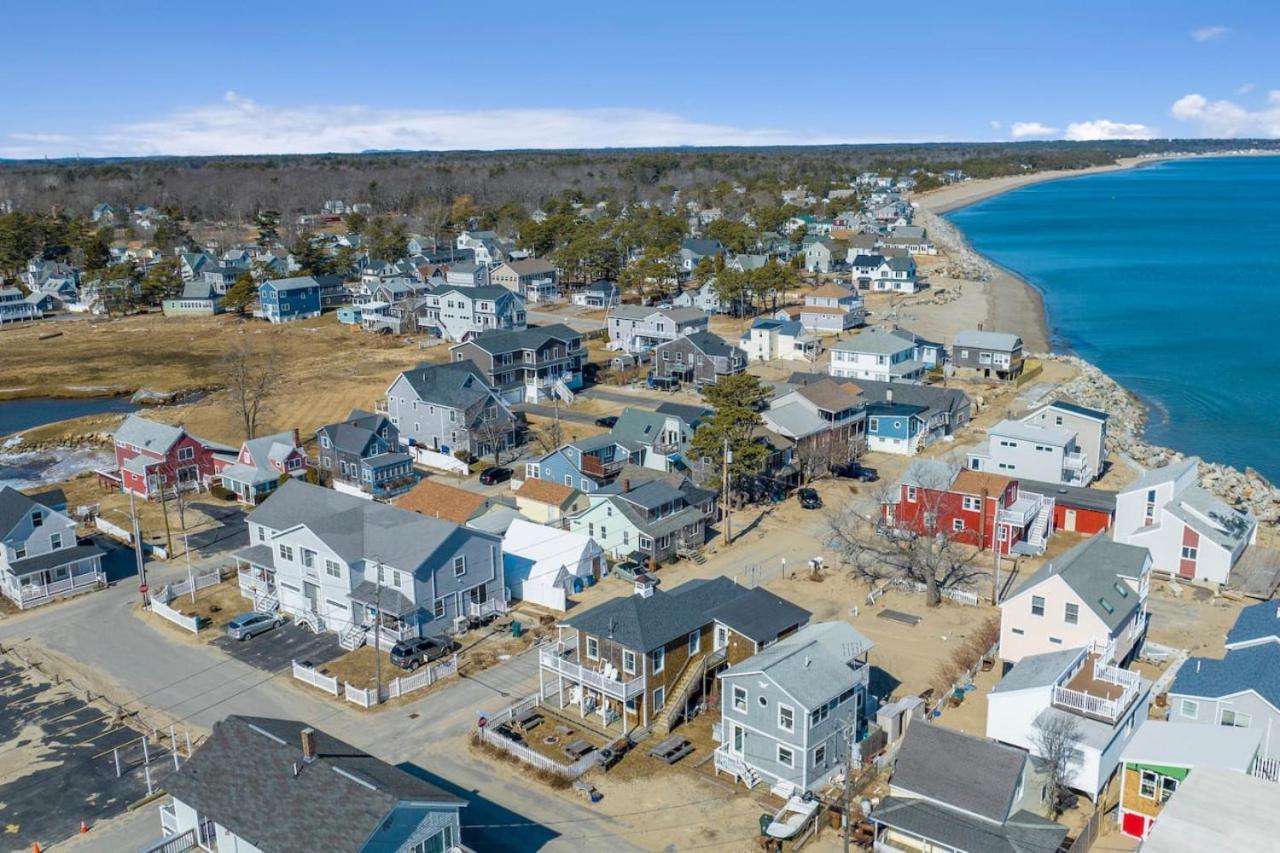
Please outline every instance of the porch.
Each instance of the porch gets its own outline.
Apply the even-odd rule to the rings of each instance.
[[[273,550],[265,544],[242,549],[233,555],[236,563],[238,583],[242,596],[254,602],[254,609],[266,612],[272,612],[278,609],[278,593]]]
[[[549,697],[553,691],[558,709],[563,713],[567,706],[577,705],[580,718],[597,717],[593,724],[608,733],[616,722],[618,734],[625,733],[637,725],[648,725],[650,721],[646,707],[642,707],[646,678],[639,676],[623,681],[621,672],[606,662],[600,662],[601,669],[592,669],[577,663],[577,632],[539,651],[539,695]]]
[[[419,609],[415,603],[399,592],[371,581],[364,581],[349,593],[348,597],[352,603],[352,617],[351,628],[342,636],[346,647],[349,635],[360,634],[366,643],[376,634],[379,644],[388,647],[402,641],[420,636]]]
[[[1099,654],[1090,651],[1059,679],[1053,690],[1052,702],[1055,707],[1114,725],[1137,698],[1141,682],[1140,675],[1105,662]]]
[[[79,545],[13,562],[0,578],[0,591],[22,610],[46,604],[56,598],[106,585],[107,579],[101,565],[102,550],[93,545]]]

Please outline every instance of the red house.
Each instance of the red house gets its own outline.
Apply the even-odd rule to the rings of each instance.
[[[158,496],[161,484],[173,484],[182,489],[207,488],[216,477],[215,454],[235,453],[235,449],[198,438],[188,433],[182,428],[156,422],[133,413],[127,418],[113,436],[118,484],[125,490],[147,499]]]
[[[1116,493],[1087,487],[1069,486],[1026,480],[1022,480],[1020,484],[1023,490],[1043,495],[1054,500],[1054,529],[1081,533],[1091,536],[1109,529],[1113,523],[1116,509]]]
[[[883,511],[886,522],[919,534],[946,532],[960,541],[984,550],[998,547],[1000,554],[1041,554],[1054,528],[1054,502],[1037,493],[1023,491],[1016,479],[996,474],[973,471],[956,465],[928,460],[915,460],[904,475],[896,502],[884,504]]]

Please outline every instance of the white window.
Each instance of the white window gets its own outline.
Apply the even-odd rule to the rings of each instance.
[[[746,712],[748,703],[748,694],[746,689],[740,686],[735,685],[732,689],[732,706],[735,711]]]
[[[651,655],[652,667],[652,672],[656,674],[663,671],[665,664],[665,649],[661,647],[654,650]]]
[[[1182,546],[1181,553],[1182,559],[1193,561],[1197,560],[1198,549],[1194,547]]]
[[[953,521],[953,531],[959,532],[965,529],[965,524],[964,520],[956,517]]]
[[[790,706],[779,703],[778,708],[778,726],[782,731],[790,732],[794,732],[794,709]]]
[[[978,511],[981,507],[981,499],[977,497],[965,496],[963,499],[963,509],[967,511]]]
[[[813,754],[813,764],[816,768],[825,765],[826,755],[826,747],[825,744],[814,747]]]
[[[1065,622],[1069,624],[1078,624],[1079,616],[1079,608],[1078,604],[1068,603],[1065,606],[1065,615],[1064,613]]]
[[[1231,710],[1223,709],[1220,722],[1222,726],[1248,728],[1251,724],[1251,716],[1247,714],[1242,713]]]
[[[906,490],[906,498],[908,502],[916,502],[917,498],[917,487],[913,486],[908,486]]]
[[[328,576],[336,578],[341,577],[340,565],[335,561],[326,559],[325,562],[325,571]]]
[[[661,710],[665,704],[665,687],[659,687],[653,691],[653,709],[655,712]]]
[[[453,559],[453,569],[455,577],[462,577],[466,571],[465,555],[459,555]]]
[[[293,558],[293,550],[291,547],[284,544],[279,544],[279,555],[283,560],[292,562]]]
[[[309,568],[314,568],[316,553],[303,547],[300,551],[301,561],[304,567]]]
[[[1181,702],[1180,712],[1182,716],[1193,720],[1198,718],[1198,702],[1184,698]]]
[[[433,605],[433,618],[439,619],[444,617],[446,612],[446,598],[437,598]]]
[[[636,656],[634,652],[630,650],[624,650],[622,655],[623,671],[629,674],[635,674],[636,670]]]
[[[789,767],[794,767],[794,754],[792,749],[779,744],[777,747],[777,761],[784,766]]]
[[[188,461],[194,458],[194,448],[188,446],[179,448],[177,456],[178,460],[183,461]]]
[[[599,658],[599,646],[597,638],[588,636],[585,641],[586,651],[586,655],[588,658],[594,660]]]
[[[43,514],[41,510],[34,510],[31,517],[33,528],[40,528],[43,524]]]
[[[1032,596],[1031,605],[1031,611],[1033,615],[1039,616],[1043,616],[1045,612],[1045,600],[1043,596],[1037,596]]]
[[[700,634],[698,630],[690,632],[687,639],[688,649],[688,654],[692,656],[698,653],[700,646]],[[602,529],[602,536],[603,534],[603,527]]]
[[[1140,796],[1150,799],[1155,799],[1158,783],[1159,776],[1154,771],[1144,770],[1141,773]]]
[[[50,536],[50,549],[55,550],[60,549],[62,545],[61,533],[52,533]]]

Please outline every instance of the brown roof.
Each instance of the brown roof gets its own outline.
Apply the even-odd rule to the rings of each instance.
[[[829,379],[823,379],[814,383],[795,389],[801,396],[818,406],[829,411],[841,411],[860,402],[861,389],[853,383],[839,384]]]
[[[448,485],[431,478],[423,480],[416,486],[396,501],[396,507],[457,524],[463,524],[475,516],[480,509],[484,507],[488,500],[487,496],[461,488]]]
[[[515,496],[555,506],[562,507],[574,497],[576,490],[572,487],[546,480],[530,478],[515,492]]]
[[[556,268],[553,264],[542,258],[532,258],[528,259],[510,262],[506,265],[519,275],[526,275],[540,273],[554,272]]]
[[[814,296],[842,298],[849,297],[855,295],[852,291],[834,282],[829,282],[810,293]]]
[[[798,319],[801,317],[803,310],[801,307],[793,306],[782,308],[786,315],[793,320]]]
[[[950,488],[951,492],[977,496],[981,496],[984,488],[991,497],[1000,496],[1014,479],[1003,475],[980,472],[969,469],[962,469],[955,478]]]

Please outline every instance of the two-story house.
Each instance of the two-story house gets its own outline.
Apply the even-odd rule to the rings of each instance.
[[[334,489],[348,493],[383,499],[392,498],[412,488],[417,479],[410,455],[401,450],[398,430],[387,415],[357,410],[352,411],[345,420],[323,426],[317,430],[317,464],[320,471],[331,480]]]
[[[147,845],[152,850],[212,850],[220,853],[297,850],[435,853],[462,849],[459,813],[467,802],[410,773],[298,721],[233,715],[215,723],[211,733],[164,782],[165,799],[158,808],[165,844]]]
[[[617,477],[626,465],[632,462],[632,453],[642,449],[609,433],[605,433],[567,443],[524,464],[523,481],[538,479],[562,484],[586,493],[594,492]]]
[[[855,386],[839,384],[824,378],[814,382],[801,385],[774,398],[761,416],[766,428],[796,443],[793,456],[814,474],[824,473],[830,466],[848,461],[856,457],[865,446],[866,406]]]
[[[1169,721],[1250,729],[1264,733],[1263,750],[1268,759],[1280,759],[1280,738],[1274,734],[1280,730],[1280,685],[1276,676],[1280,671],[1280,606],[1273,600],[1251,605],[1243,609],[1225,640],[1225,657],[1191,657],[1180,667],[1168,692]]]
[[[1087,646],[1025,656],[988,693],[987,736],[1029,752],[1033,758],[1042,758],[1038,732],[1057,725],[1058,719],[1077,730],[1075,760],[1070,764],[1068,786],[1096,802],[1120,764],[1120,755],[1148,716],[1152,684],[1135,672],[1121,668]]]
[[[35,304],[27,301],[23,292],[15,287],[6,287],[0,286],[0,324],[8,322],[24,322],[36,319],[38,315]]]
[[[845,254],[833,240],[827,239],[818,239],[806,246],[803,253],[805,269],[809,272],[830,273],[843,262]]]
[[[0,486],[0,592],[22,610],[48,603],[59,597],[106,585],[106,576],[100,563],[104,552],[94,545],[78,543],[76,522],[65,514],[65,498],[57,491],[29,496],[8,486]]]
[[[241,503],[255,505],[275,491],[285,478],[305,478],[309,460],[300,447],[296,432],[283,432],[244,441],[236,454],[216,454],[215,459],[215,473],[220,478],[222,487],[234,493]]]
[[[1118,543],[1099,533],[1062,554],[1047,561],[1000,604],[1001,615],[1000,658],[1013,664],[1027,657],[1060,649],[1086,646],[1100,653],[1105,662],[1125,663],[1136,655],[1145,639],[1149,621],[1147,605],[1152,564],[1146,549]]]
[[[870,250],[855,253],[855,249],[851,247],[849,261],[852,273],[852,282],[859,290],[869,290],[877,271],[885,262],[885,257]],[[873,243],[877,239],[872,235],[862,235]]]
[[[507,404],[487,382],[484,375],[472,361],[463,361],[424,365],[401,373],[388,388],[385,402],[380,405],[399,434],[401,442],[409,445],[412,454],[435,453],[447,456],[459,451],[479,457],[492,453],[495,446],[510,448],[518,444],[518,424]]]
[[[469,287],[446,285],[427,292],[416,310],[418,327],[429,331],[434,336],[450,342],[465,342],[477,335],[490,330],[519,331],[527,328],[525,303],[522,297],[502,286],[475,286]]]
[[[739,346],[744,351],[749,362],[783,360],[815,361],[821,350],[819,339],[805,329],[801,321],[760,317],[740,337]]]
[[[1106,443],[1109,414],[1103,411],[1082,406],[1067,400],[1058,399],[1031,409],[1019,418],[1023,423],[1031,425],[1062,428],[1075,432],[1077,442],[1087,459],[1091,460],[1094,476],[1100,476],[1108,454]]]
[[[735,375],[745,370],[747,361],[746,354],[741,350],[729,344],[717,335],[707,331],[698,331],[661,344],[655,348],[653,356],[653,373],[655,377],[691,383],[698,387],[714,383],[723,377]]]
[[[833,282],[830,282],[806,294],[799,318],[800,323],[805,329],[815,332],[841,332],[864,325],[866,315],[865,304],[857,293]]]
[[[889,334],[896,336],[912,343],[914,347],[913,357],[923,363],[926,370],[942,367],[947,358],[946,345],[927,339],[909,330],[891,324],[884,329]]]
[[[685,335],[708,330],[709,317],[703,311],[692,308],[659,308],[631,305],[617,305],[608,312],[607,322],[610,348],[634,354],[646,353],[661,344]]]
[[[951,361],[959,374],[1010,381],[1021,375],[1024,361],[1022,339],[1015,334],[979,330],[962,331],[956,334],[951,351]]]
[[[707,280],[688,288],[684,289],[671,300],[671,304],[676,308],[685,308],[696,309],[707,314],[717,314],[725,312],[727,308],[718,291],[715,277],[711,276]]]
[[[789,785],[796,791],[819,791],[845,764],[847,748],[865,735],[869,676],[868,653],[874,644],[845,621],[813,623],[719,673],[721,689],[720,745],[713,754],[717,775],[724,770],[750,787],[760,780],[770,785]]]
[[[115,472],[123,490],[144,498],[160,497],[160,489],[197,490],[207,488],[215,480],[218,454],[235,453],[235,448],[213,442],[191,435],[182,427],[159,423],[136,414],[129,414],[113,435]]]
[[[972,419],[972,403],[961,389],[914,383],[883,382],[869,379],[852,380],[836,379],[837,384],[854,386],[866,403],[902,403],[922,408],[923,427],[919,440],[920,447],[927,447],[936,441],[955,434]],[[823,374],[797,372],[790,375],[786,383],[796,386],[826,380]]]
[[[616,283],[609,280],[599,280],[589,284],[574,292],[571,299],[573,304],[590,309],[609,309],[621,303],[621,293]]]
[[[580,715],[602,728],[626,732],[641,726],[662,734],[679,723],[691,701],[708,690],[718,669],[744,660],[808,623],[810,613],[761,588],[747,589],[725,577],[690,580],[669,590],[639,584],[635,595],[615,598],[571,616],[559,624],[559,641],[539,653],[541,694],[564,708],[576,706]]]
[[[1086,486],[1096,474],[1095,461],[1087,456],[1079,445],[1075,431],[1062,427],[1040,425],[1005,419],[987,429],[988,442],[969,451],[966,465],[973,470],[1001,474],[1068,486]]]
[[[959,853],[1057,853],[1067,836],[1068,828],[1041,816],[1045,807],[1042,781],[1025,751],[935,724],[914,724],[909,727],[900,746],[889,781],[889,793],[868,816],[875,828],[874,847],[875,851],[944,851]]]
[[[1003,555],[1043,553],[1053,529],[1053,501],[1038,494],[1025,492],[1016,479],[966,470],[957,465],[935,460],[915,460],[903,475],[893,501],[884,504],[882,510],[885,522],[899,530],[922,536],[942,535],[983,550],[994,549]]]
[[[515,260],[499,264],[490,271],[489,278],[492,285],[501,286],[518,295],[529,304],[543,304],[557,301],[560,297],[559,273],[555,265],[547,260],[539,258],[531,258],[523,260]]]
[[[673,412],[668,413],[635,407],[627,407],[619,416],[609,435],[630,450],[631,463],[662,472],[673,471],[687,467],[685,457],[696,426],[700,419],[686,420],[686,415]]]
[[[1233,567],[1249,545],[1257,541],[1257,520],[1250,510],[1231,508],[1198,485],[1199,457],[1190,457],[1182,461],[1148,471],[1117,494],[1114,537],[1117,541],[1145,547],[1150,551],[1156,569],[1182,578],[1220,584],[1226,583]]]
[[[255,601],[255,609],[279,609],[312,628],[338,633],[345,647],[355,648],[364,642],[369,632],[377,629],[388,644],[410,637],[446,635],[455,631],[457,618],[504,610],[508,599],[503,582],[501,537],[382,503],[291,480],[247,516],[250,546],[236,553],[243,592]]]
[[[464,230],[457,235],[455,242],[456,249],[470,254],[478,264],[493,265],[501,263],[505,257],[498,244],[498,238],[496,232],[489,230],[482,230],[472,231]]]
[[[535,523],[558,527],[566,527],[570,517],[586,509],[588,504],[582,493],[575,488],[547,480],[529,478],[525,480],[513,493],[517,510],[521,515]]]
[[[917,268],[914,260],[909,255],[885,257],[872,274],[870,280],[870,289],[875,292],[890,292],[906,294],[915,294],[920,288],[920,282],[917,276]]]
[[[900,455],[914,455],[925,446],[925,441],[928,436],[927,421],[928,407],[895,401],[891,395],[885,402],[875,402],[866,404],[866,445],[869,450]]]
[[[831,347],[830,373],[833,377],[859,379],[867,379],[885,382],[918,382],[922,380],[927,369],[925,364],[917,357],[915,344],[896,335],[875,330],[869,330],[840,341]]]
[[[457,362],[469,360],[477,366],[488,383],[505,400],[512,402],[543,402],[555,396],[566,397],[565,390],[571,392],[582,387],[582,370],[588,358],[582,343],[582,334],[563,324],[554,324],[542,327],[531,327],[518,331],[487,331],[450,348],[451,360]]]
[[[725,254],[726,250],[722,243],[718,240],[711,239],[687,238],[681,244],[679,251],[681,269],[687,272],[692,272],[704,258],[714,258]]]
[[[476,287],[489,285],[489,268],[486,264],[467,261],[461,261],[454,263],[450,263],[445,274],[446,284],[453,287]]]
[[[608,553],[616,557],[633,557],[644,562],[664,563],[681,551],[696,551],[706,542],[706,522],[714,516],[716,493],[696,486],[678,475],[652,476],[653,472],[628,467],[612,482],[585,494],[588,508],[570,519],[569,529],[590,536]]]
[[[280,323],[320,316],[325,299],[343,290],[341,276],[300,276],[291,278],[266,280],[259,284],[259,316],[273,323]]]

